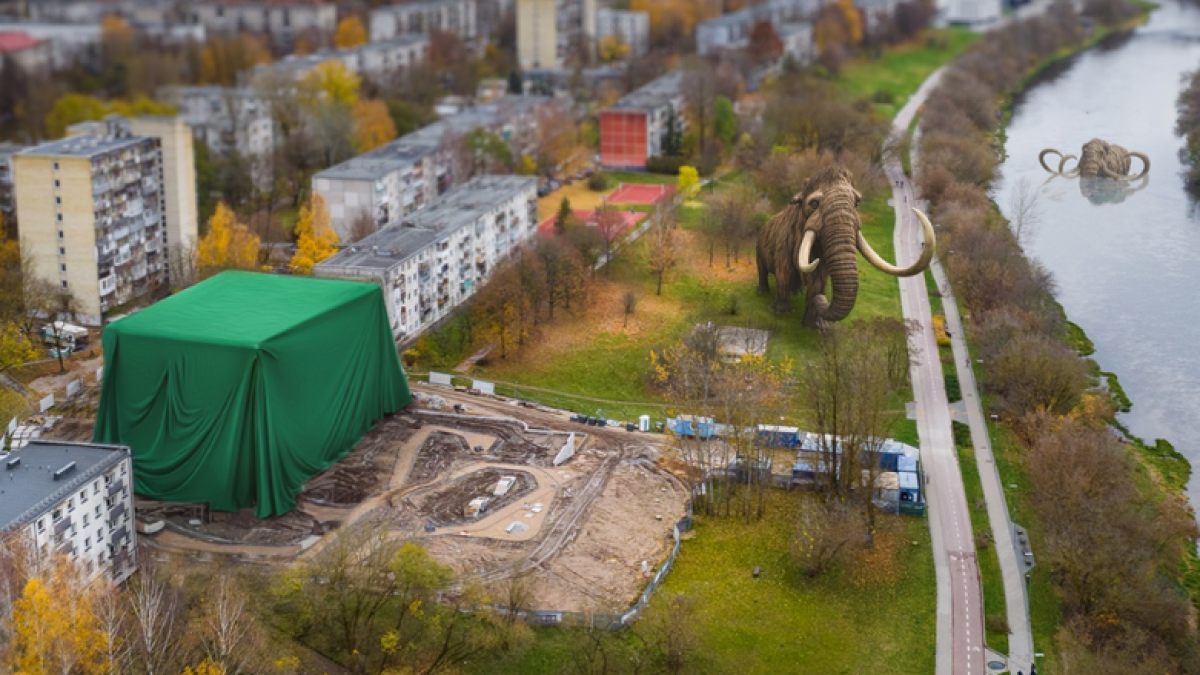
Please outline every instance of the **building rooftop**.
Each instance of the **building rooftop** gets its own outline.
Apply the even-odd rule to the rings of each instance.
[[[112,467],[129,455],[128,447],[119,446],[35,440],[1,459],[0,478],[0,532],[4,532],[27,524]],[[55,474],[73,463],[73,467],[56,479]]]
[[[678,71],[673,71],[658,78],[627,94],[616,102],[609,110],[625,110],[650,111],[663,107],[681,95],[682,87],[682,74]]]
[[[489,176],[477,177],[448,192],[441,200],[431,207],[406,216],[402,222],[390,224],[317,265],[319,269],[334,272],[340,269],[373,270],[384,271],[402,263],[430,244],[447,236],[460,228],[471,225],[486,213],[501,203],[526,190],[536,189],[536,178],[529,176]]]
[[[461,4],[464,0],[419,0],[415,2],[410,2],[403,4],[382,6],[374,9],[375,12],[401,13],[416,12],[444,5],[452,5]]]
[[[93,157],[124,148],[136,145],[149,139],[145,137],[125,134],[117,135],[87,133],[87,134],[72,136],[25,149],[16,154],[21,155],[67,157]]]
[[[21,32],[14,32],[4,31],[0,33],[0,53],[6,53],[20,51],[37,45],[41,42]]]
[[[5,159],[29,147],[28,146],[6,141],[1,143],[0,144],[0,159]]]

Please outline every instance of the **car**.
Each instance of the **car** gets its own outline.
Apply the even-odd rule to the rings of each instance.
[[[556,191],[562,187],[562,183],[557,180],[550,180],[547,184],[551,192]]]

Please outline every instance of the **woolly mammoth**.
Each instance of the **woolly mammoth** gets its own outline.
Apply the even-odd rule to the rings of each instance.
[[[885,273],[896,276],[911,276],[921,273],[928,265],[934,252],[935,238],[932,226],[924,214],[914,209],[924,228],[925,244],[919,259],[909,267],[899,268],[886,262],[872,250],[861,231],[861,223],[857,209],[862,196],[853,188],[851,172],[841,167],[835,166],[824,169],[810,179],[784,210],[773,217],[760,231],[756,251],[759,279],[758,294],[769,294],[769,275],[775,275],[775,297],[770,307],[772,311],[786,313],[792,310],[790,296],[803,288],[805,292],[804,324],[813,328],[844,319],[855,305],[858,288],[857,252]],[[825,296],[827,281],[832,288],[832,304]]]
[[[1125,181],[1143,178],[1149,172],[1150,162],[1145,154],[1138,152],[1131,152],[1120,146],[1098,139],[1093,139],[1083,145],[1082,154],[1073,170],[1064,171],[1067,162],[1076,159],[1075,155],[1064,155],[1056,149],[1046,148],[1039,155],[1039,162],[1048,172],[1066,177],[1099,178],[1107,178]],[[1142,172],[1135,176],[1129,176],[1133,157],[1142,161]],[[1046,162],[1047,155],[1056,155],[1061,158],[1057,170],[1051,168]]]
[[[1144,176],[1139,182],[1117,181],[1100,178],[1081,178],[1080,183],[1080,192],[1093,204],[1098,205],[1120,203],[1133,194],[1147,187],[1149,180],[1148,176]]]

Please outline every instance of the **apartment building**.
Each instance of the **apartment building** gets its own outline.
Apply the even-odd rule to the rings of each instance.
[[[91,24],[79,24],[19,21],[0,19],[0,31],[19,33],[45,44],[48,52],[47,60],[52,69],[62,69],[81,62],[92,62],[99,57],[99,44],[101,36],[101,27],[99,23]]]
[[[173,106],[192,130],[193,137],[204,144],[212,153],[223,154],[235,152],[251,161],[257,180],[270,178],[268,161],[274,148],[274,125],[270,112],[269,101],[251,87],[225,87],[210,85],[206,86],[175,86],[159,88],[156,99]]]
[[[453,33],[469,43],[477,38],[477,0],[426,0],[421,2],[384,6],[372,10],[369,21],[370,40],[374,42],[391,40],[399,36],[411,34],[426,35],[435,30]]]
[[[191,0],[184,20],[190,23],[203,25],[209,35],[236,35],[243,32],[267,34],[274,49],[290,52],[297,37],[306,30],[331,35],[336,29],[338,19],[336,5],[317,0]]]
[[[518,59],[522,69],[557,68],[566,66],[573,56],[583,53],[594,54],[597,31],[596,21],[597,15],[596,0],[517,0],[516,6]]]
[[[461,154],[456,146],[464,135],[475,129],[487,129],[506,141],[515,154],[531,151],[536,140],[537,112],[543,106],[554,104],[552,98],[535,96],[508,96],[454,114],[369,152],[315,174],[313,178],[313,191],[323,197],[330,210],[331,224],[343,242],[354,241],[357,220],[370,216],[373,227],[381,227],[428,206],[441,194],[468,177],[471,167],[461,167]]]
[[[698,54],[709,55],[724,50],[742,49],[748,46],[751,33],[755,25],[760,22],[768,22],[778,31],[783,24],[813,21],[826,4],[833,0],[771,0],[760,5],[749,7],[697,24],[695,31],[696,45]]]
[[[176,118],[145,118],[130,121],[112,116],[104,122],[74,125],[66,138],[22,150],[13,157],[17,215],[23,226],[20,233],[20,243],[30,251],[38,275],[75,298],[76,322],[98,326],[107,311],[150,296],[168,282],[168,248],[191,247],[196,239],[196,197],[191,132],[183,121]]]
[[[680,71],[673,71],[626,95],[600,113],[601,163],[605,168],[643,168],[649,158],[661,155],[663,140],[668,128],[668,121],[674,116],[682,134],[685,124],[683,112],[682,77]]]
[[[272,63],[258,66],[249,71],[248,84],[267,80],[300,81],[320,64],[328,62],[341,62],[347,70],[370,80],[381,82],[399,70],[416,66],[424,62],[428,51],[429,41],[427,36],[408,34],[381,42],[373,42],[351,48],[338,50],[323,50],[302,56],[292,55]]]
[[[775,30],[781,41],[783,49],[780,61],[780,66],[789,57],[793,58],[798,64],[805,65],[813,62],[816,58],[816,50],[815,33],[813,24],[808,22],[781,23]]]
[[[0,216],[2,216],[6,233],[9,237],[15,236],[18,228],[14,183],[13,156],[28,146],[8,142],[0,143]]]
[[[471,297],[487,280],[499,261],[537,233],[537,181],[535,177],[512,176],[478,176],[449,192],[435,205],[395,222],[315,266],[314,273],[318,277],[371,281],[381,284],[395,339],[409,340],[451,312],[457,306]]]
[[[137,568],[137,553],[133,493],[133,472],[130,451],[127,447],[53,441],[36,440],[0,459],[3,466],[3,497],[0,501],[0,539],[15,536],[24,537],[29,544],[44,551],[66,555],[78,563],[90,581],[105,573],[116,583],[124,582]]]
[[[610,36],[614,36],[624,44],[630,46],[630,55],[640,55],[646,53],[649,48],[649,16],[647,12],[606,9],[599,9],[596,15],[596,37],[598,41]]]

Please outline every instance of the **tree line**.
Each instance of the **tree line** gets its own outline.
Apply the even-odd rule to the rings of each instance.
[[[1020,445],[1018,461],[1031,482],[1028,502],[1038,517],[1033,532],[1041,547],[1040,559],[1049,566],[1064,621],[1056,637],[1058,668],[1066,673],[1200,673],[1200,661],[1191,600],[1180,585],[1181,563],[1195,544],[1196,524],[1183,496],[1163,487],[1148,486],[1138,475],[1145,470],[1129,447],[1110,432],[1114,406],[1089,365],[1071,345],[1069,327],[1054,296],[1052,275],[1025,255],[1017,235],[1027,211],[1018,207],[1012,225],[992,206],[986,191],[998,162],[993,136],[1002,118],[1002,105],[1020,89],[1030,69],[1064,51],[1079,48],[1085,39],[1085,19],[1103,26],[1119,26],[1137,14],[1137,8],[1121,0],[1091,0],[1079,16],[1067,2],[1054,5],[1043,15],[989,34],[956,62],[927,102],[922,119],[918,181],[938,224],[940,251],[949,276],[971,317],[967,328],[986,364],[985,391]]]

